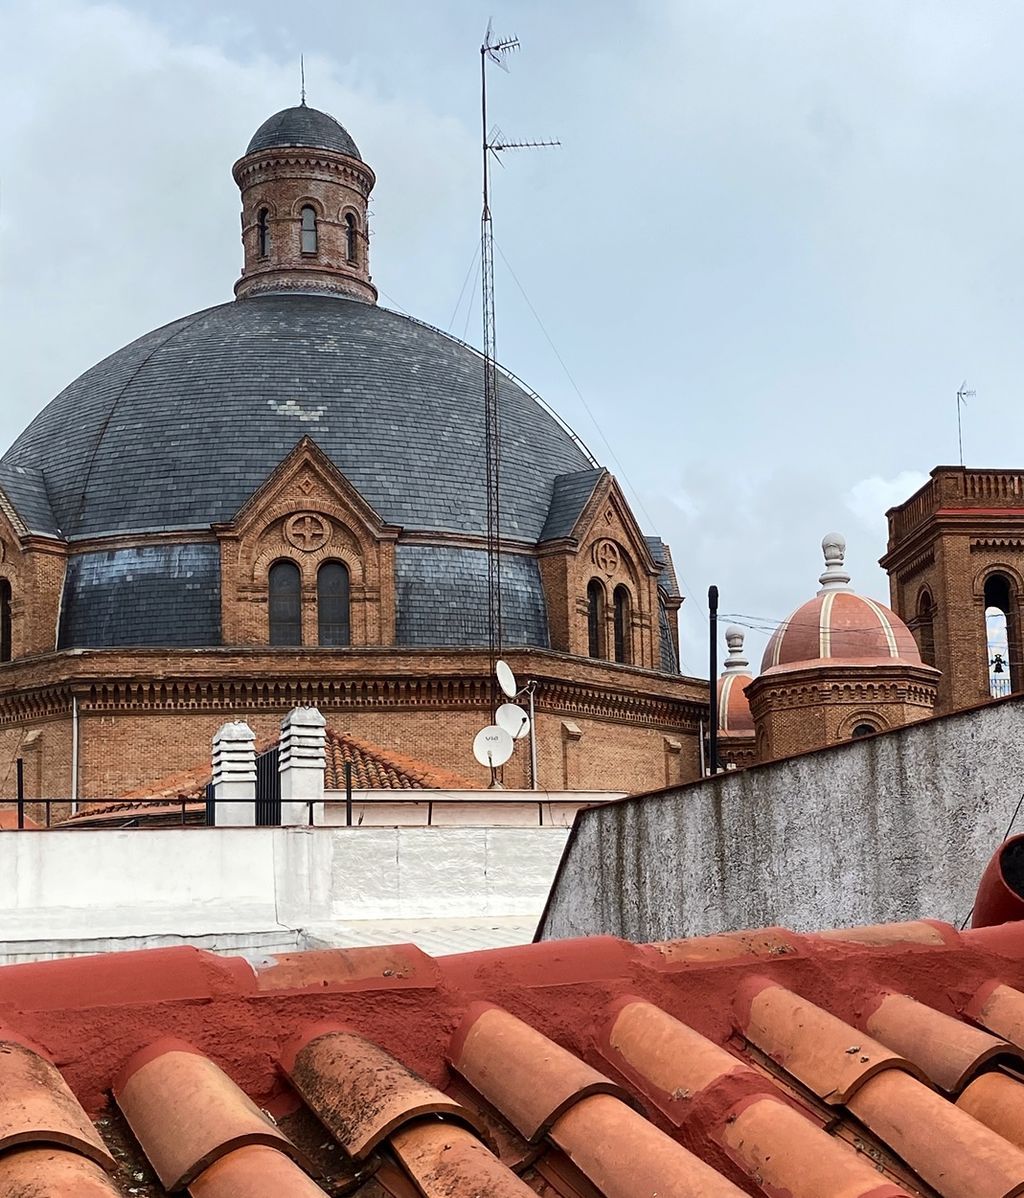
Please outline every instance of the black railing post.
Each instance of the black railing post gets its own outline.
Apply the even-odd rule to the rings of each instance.
[[[18,757],[16,761],[16,773],[18,825],[19,830],[24,829],[25,825],[24,771],[24,765],[23,758]]]
[[[346,826],[351,826],[353,821],[352,782],[352,762],[345,760],[344,765],[345,793],[346,809]]]

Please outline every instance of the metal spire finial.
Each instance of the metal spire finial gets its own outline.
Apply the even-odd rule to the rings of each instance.
[[[306,92],[304,66],[304,55],[300,54],[300,74],[301,86],[300,90],[301,100],[301,106],[306,106]]]

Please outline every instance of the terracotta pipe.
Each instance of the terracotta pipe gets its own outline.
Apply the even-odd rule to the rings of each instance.
[[[993,855],[982,876],[976,896],[972,919],[972,928],[990,927],[1024,919],[1024,833],[1008,839],[1001,844]]]

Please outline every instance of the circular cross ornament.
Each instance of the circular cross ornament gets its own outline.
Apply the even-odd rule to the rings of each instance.
[[[594,546],[593,559],[595,563],[605,574],[610,575],[616,571],[620,562],[620,553],[617,545],[608,538],[600,541]]]
[[[481,765],[496,768],[505,764],[511,756],[514,748],[512,736],[504,729],[497,725],[490,725],[480,730],[473,741],[473,752],[476,759]]]
[[[326,545],[330,537],[330,526],[324,518],[312,513],[300,513],[289,517],[285,523],[284,532],[285,538],[289,544],[303,552],[312,552]]]

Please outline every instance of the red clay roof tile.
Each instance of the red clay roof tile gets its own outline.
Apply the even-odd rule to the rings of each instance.
[[[945,1198],[1008,1198],[1024,1193],[1024,1152],[900,1069],[888,1069],[869,1078],[847,1102],[851,1111],[915,1170],[923,1180]]]
[[[297,1090],[350,1156],[362,1161],[384,1140],[403,1125],[428,1115],[443,1116],[472,1126],[473,1120],[469,1111],[419,1077],[375,1043],[346,1030],[313,1029],[285,1048],[281,1063]]]
[[[0,1194],[7,1198],[119,1198],[119,1192],[102,1169],[92,1161],[74,1152],[48,1148],[23,1148],[0,1154]]]
[[[939,945],[957,944],[957,931],[950,925],[939,921],[919,920],[882,925],[871,925],[827,930],[815,933],[813,937],[827,940],[848,942],[859,945],[880,947],[904,944]]]
[[[236,1084],[210,1059],[176,1040],[160,1041],[134,1055],[112,1086],[117,1102],[163,1185],[173,1191],[185,1187],[216,1161],[242,1146],[263,1145],[299,1158],[298,1150]]]
[[[992,1060],[1000,1057],[1017,1058],[1018,1066],[1024,1064],[1024,1057],[1008,1043],[902,994],[888,993],[879,996],[876,1007],[862,1020],[866,1030],[883,1044],[904,1056],[919,1067],[935,1085],[949,1093],[958,1093],[963,1086]]]
[[[311,950],[268,957],[256,966],[256,986],[260,992],[299,990],[320,987],[326,991],[376,989],[386,980],[390,988],[413,988],[434,986],[438,981],[439,971],[435,961],[414,944],[402,944],[377,947],[357,947],[342,949]]]
[[[755,975],[746,979],[737,989],[735,1004],[740,1027],[749,1040],[776,1061],[821,1099],[830,1104],[846,1103],[859,1087],[880,1071],[897,1068],[922,1076],[917,1069],[902,1057],[809,1001],[766,978]]]
[[[325,1192],[316,1184],[290,1159],[273,1148],[261,1145],[252,1145],[234,1150],[214,1162],[189,1184],[189,1192],[193,1198],[323,1198]]]
[[[392,1150],[425,1198],[478,1198],[481,1194],[491,1198],[534,1198],[534,1192],[506,1167],[467,1129],[451,1124],[418,1122],[404,1127],[390,1137]]]
[[[978,989],[967,1008],[965,1013],[978,1024],[1024,1051],[1024,993],[998,981],[990,980]]]
[[[49,1146],[71,1149],[111,1172],[117,1171],[114,1160],[83,1108],[56,1067],[33,1050],[8,1038],[0,1042],[0,1153],[19,1145]]]
[[[1018,1147],[1024,1149],[1024,1084],[996,1070],[982,1075],[969,1084],[957,1100],[956,1105],[989,1128]]]
[[[551,1139],[569,1158],[606,1198],[635,1198],[639,1195],[655,1195],[662,1198],[742,1198],[742,1191],[713,1168],[655,1127],[636,1111],[614,1096],[597,1093],[577,1101],[556,1120],[549,1133]]]
[[[454,1068],[492,1104],[528,1142],[535,1143],[570,1106],[591,1094],[605,1093],[630,1099],[626,1091],[524,1022],[504,1010],[485,1002],[471,1005],[449,1048],[449,1058]]]

